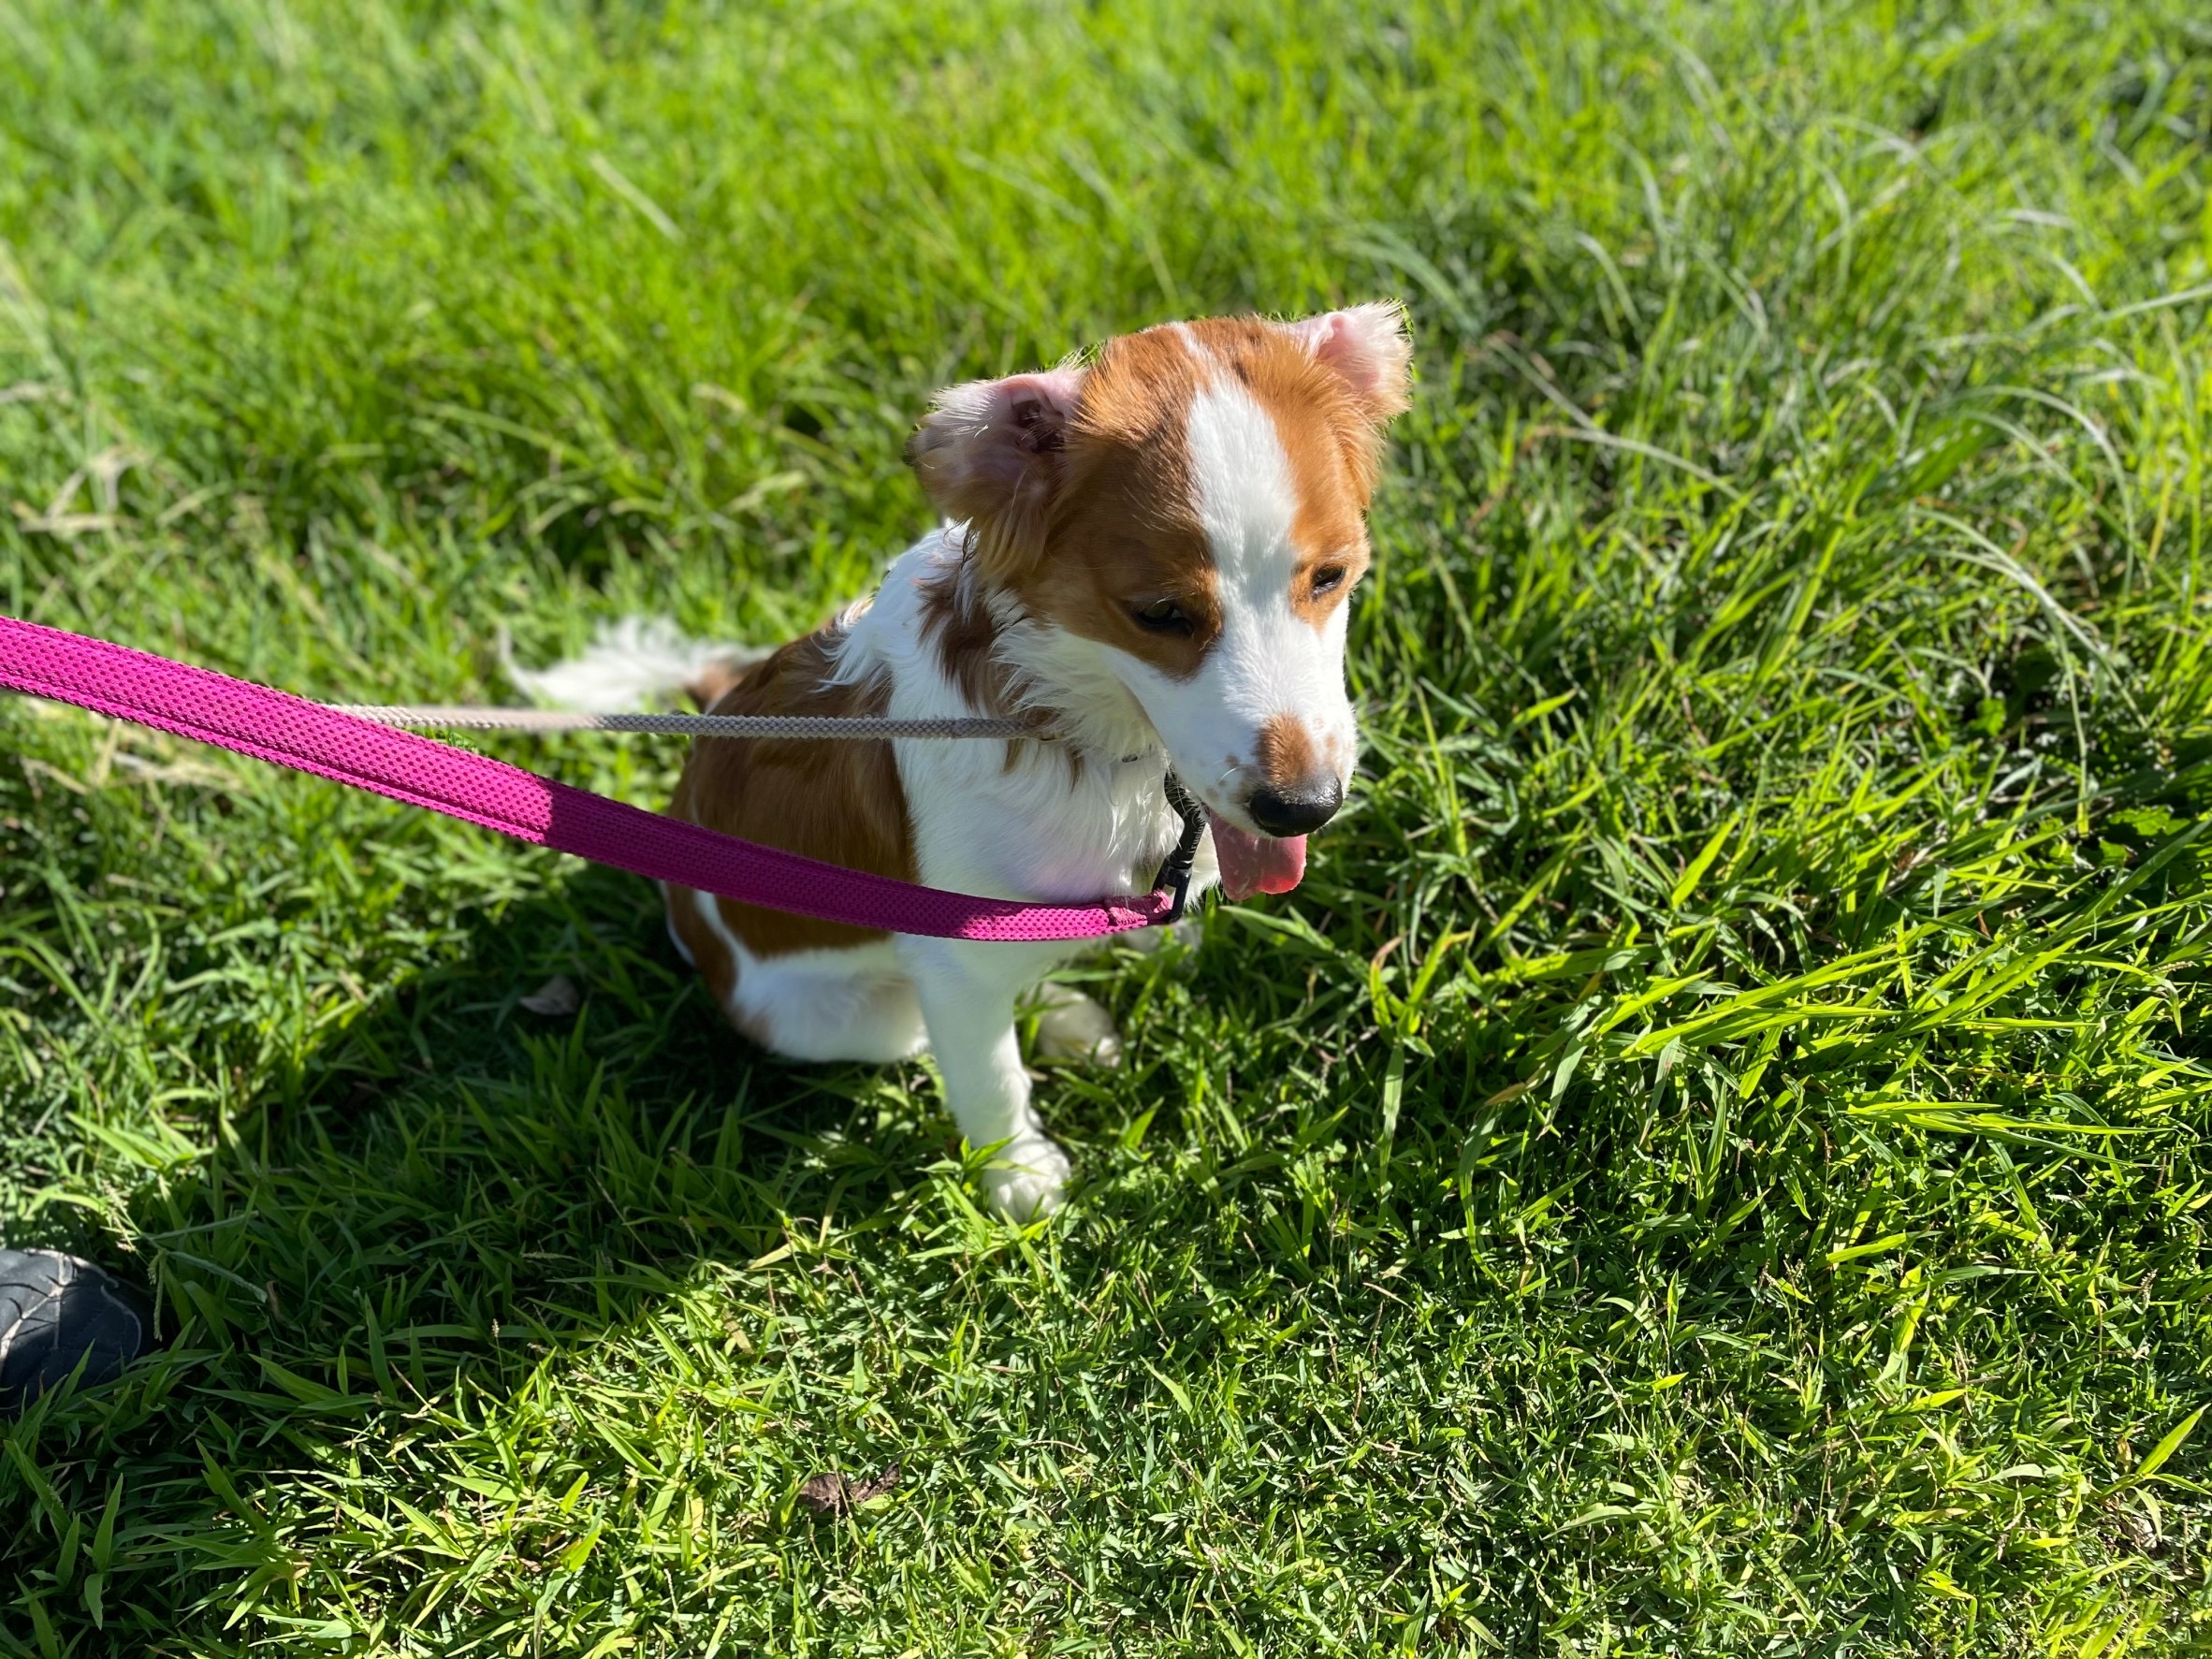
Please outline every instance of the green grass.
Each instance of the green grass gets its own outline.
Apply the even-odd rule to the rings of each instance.
[[[926,1069],[789,1069],[726,1033],[670,953],[645,885],[294,777],[22,700],[0,702],[0,1240],[83,1248],[154,1287],[171,1346],[118,1384],[43,1404],[0,1434],[0,1653],[2163,1654],[2211,1650],[2212,1350],[2212,26],[2198,5],[1216,5],[773,7],[0,0],[0,607],[343,701],[500,699],[498,630],[542,660],[632,609],[753,639],[808,627],[924,521],[896,452],[928,389],[1171,315],[1402,294],[1418,323],[1419,399],[1395,443],[1352,652],[1372,740],[1361,788],[1295,897],[1210,912],[1201,944],[1085,965],[1130,1041],[1123,1071],[1051,1071],[1040,1095],[1080,1174],[1066,1215],[1025,1232],[980,1217]],[[662,799],[680,754],[650,739],[582,738],[498,750],[643,803]],[[902,1463],[901,1483],[844,1521],[809,1518],[800,1482]],[[575,1016],[518,1006],[551,973],[585,987]]]

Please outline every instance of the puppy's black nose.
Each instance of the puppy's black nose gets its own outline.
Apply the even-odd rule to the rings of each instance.
[[[1249,814],[1261,832],[1274,837],[1302,836],[1324,825],[1337,811],[1343,801],[1343,782],[1332,774],[1301,782],[1288,790],[1264,786],[1255,792],[1244,804]]]

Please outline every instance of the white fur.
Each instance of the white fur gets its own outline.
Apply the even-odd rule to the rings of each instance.
[[[738,1026],[768,1033],[777,1051],[801,1060],[851,1059],[880,1063],[908,1059],[924,1048],[926,1036],[914,993],[890,944],[877,943],[845,949],[797,952],[764,959],[754,956],[729,927],[712,896],[693,891],[691,896],[700,916],[738,965],[726,1012]]]
[[[499,644],[502,666],[509,679],[525,694],[548,706],[602,713],[633,712],[681,690],[715,664],[740,664],[759,660],[771,653],[763,648],[702,643],[687,638],[668,618],[632,616],[600,626],[585,653],[542,671],[524,670],[516,662],[503,631]]]

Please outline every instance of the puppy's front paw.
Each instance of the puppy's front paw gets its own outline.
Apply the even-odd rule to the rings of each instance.
[[[1038,1058],[1096,1065],[1110,1068],[1119,1066],[1122,1056],[1122,1043],[1109,1011],[1076,988],[1047,982],[1039,987],[1034,997],[1040,1010],[1034,1053]]]
[[[989,1208],[1003,1218],[1025,1222],[1058,1210],[1071,1169],[1064,1151],[1043,1134],[1028,1130],[998,1148],[979,1178]]]

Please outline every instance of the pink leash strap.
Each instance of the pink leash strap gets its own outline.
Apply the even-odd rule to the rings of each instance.
[[[637,808],[444,743],[332,710],[299,697],[100,640],[0,616],[0,687],[73,705],[349,785],[647,878],[701,890],[729,899],[866,928],[979,941],[1038,942],[1088,939],[1153,925],[1180,909],[1171,891],[1074,904],[1033,904],[945,892],[834,866]]]

